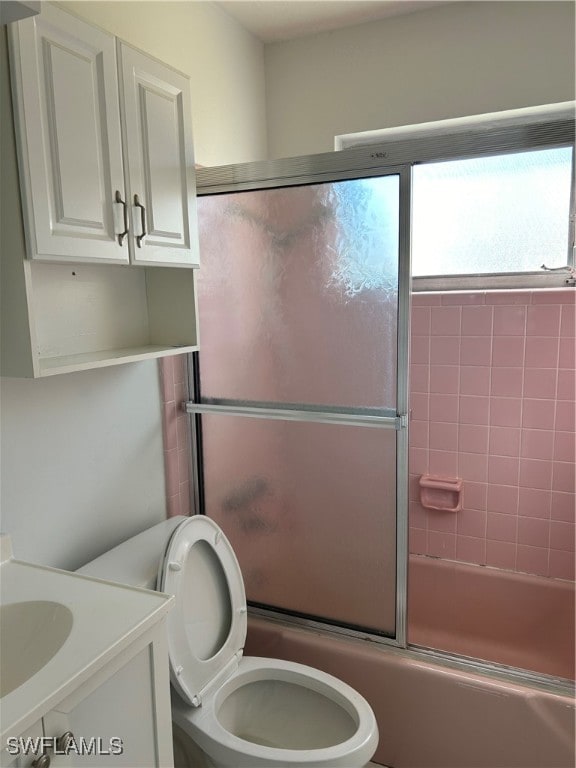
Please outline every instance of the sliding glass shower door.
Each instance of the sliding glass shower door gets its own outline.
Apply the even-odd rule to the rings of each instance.
[[[361,631],[396,639],[402,632],[402,607],[397,600],[397,579],[403,580],[403,564],[397,560],[398,537],[406,535],[404,521],[398,529],[397,508],[406,505],[398,474],[405,473],[406,402],[405,345],[407,319],[408,223],[400,201],[408,195],[409,175],[403,168],[364,178],[310,177],[304,182],[269,179],[214,189],[201,183],[199,205],[202,262],[198,283],[200,347],[194,402],[188,409],[196,415],[202,510],[222,527],[238,555],[251,605],[339,627],[344,631]],[[399,281],[405,284],[399,301]]]

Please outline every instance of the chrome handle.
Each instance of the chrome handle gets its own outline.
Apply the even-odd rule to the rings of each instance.
[[[122,198],[120,192],[116,189],[115,196],[115,202],[123,206],[123,213],[124,231],[118,234],[117,235],[119,245],[122,246],[124,237],[128,234],[128,217],[127,206],[126,202]]]
[[[146,235],[146,230],[145,207],[140,202],[137,193],[134,196],[134,207],[140,208],[141,216],[141,234],[135,237],[136,241],[137,247],[142,248],[142,241]]]
[[[66,753],[70,744],[74,742],[74,736],[71,731],[67,731],[56,739],[56,748],[58,752],[62,752]]]
[[[44,753],[31,763],[32,768],[49,768],[51,760],[49,754]]]

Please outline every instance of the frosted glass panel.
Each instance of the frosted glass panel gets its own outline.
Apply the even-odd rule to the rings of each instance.
[[[394,430],[326,424],[263,420],[229,415],[203,415],[205,512],[223,528],[238,555],[249,601],[394,635],[395,619],[396,451]]]
[[[200,370],[202,397],[352,407],[396,407],[396,334],[399,215],[399,177],[395,176],[202,197],[198,201],[202,266],[199,272],[198,302],[202,349]]]
[[[414,167],[413,186],[413,218],[412,267],[414,276],[537,271],[544,262],[549,267],[565,265],[567,261],[572,148],[553,149],[447,162],[425,164]]]

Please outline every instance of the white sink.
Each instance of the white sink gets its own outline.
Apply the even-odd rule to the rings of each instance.
[[[73,615],[69,608],[59,603],[45,600],[36,600],[1,605],[0,610],[0,698],[10,693],[28,680],[45,666],[54,656],[62,646],[70,634],[73,624]]]
[[[36,725],[41,718],[64,701],[82,685],[164,617],[174,601],[172,597],[155,592],[108,582],[14,559],[9,536],[0,533],[0,760],[4,766],[4,748],[8,738],[17,737]]]

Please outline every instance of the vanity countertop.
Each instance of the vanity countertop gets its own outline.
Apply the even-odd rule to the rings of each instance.
[[[17,737],[38,720],[146,631],[163,618],[173,604],[173,597],[144,589],[122,585],[53,568],[27,563],[3,556],[0,568],[0,594],[2,607],[32,601],[45,601],[59,603],[72,613],[72,625],[67,638],[52,658],[25,682],[7,693],[0,700],[0,743],[3,747],[9,737]],[[22,648],[26,643],[26,632],[22,632]]]

